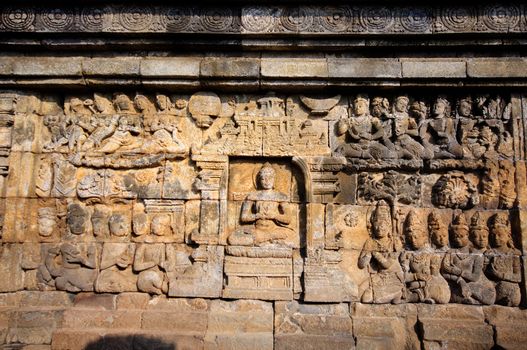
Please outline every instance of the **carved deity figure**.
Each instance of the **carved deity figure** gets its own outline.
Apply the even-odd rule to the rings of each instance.
[[[378,159],[395,158],[396,154],[391,150],[380,142],[385,135],[385,132],[381,120],[370,115],[369,110],[369,98],[360,95],[354,100],[353,117],[339,120],[337,124],[337,135],[346,135],[347,139],[346,143],[337,148],[337,152],[347,157],[360,158],[371,158]]]
[[[44,116],[43,121],[44,126],[46,126],[50,132],[51,136],[51,140],[44,145],[44,150],[48,151],[52,151],[57,149],[62,146],[68,144],[68,137],[64,121],[64,116],[57,114],[55,115],[48,115]]]
[[[369,273],[369,279],[364,282],[359,288],[359,292],[362,292],[361,301],[365,303],[400,303],[404,294],[405,285],[404,275],[399,262],[399,258],[401,246],[400,241],[392,237],[393,229],[391,210],[385,201],[379,201],[370,218],[368,227],[371,235],[365,243],[360,254],[358,262],[358,266],[361,270],[366,268]]]
[[[436,211],[432,211],[428,217],[428,228],[433,246],[437,251],[442,253],[446,252],[449,248],[449,236],[448,227]]]
[[[71,292],[92,291],[97,273],[96,269],[96,249],[95,245],[88,245],[85,249],[81,249],[75,245],[70,243],[64,243],[59,247],[51,248],[48,252],[43,266],[39,271],[41,278],[50,283],[54,277],[54,283],[57,290],[62,290]]]
[[[114,131],[102,144],[98,151],[104,153],[111,153],[115,152],[119,150],[131,150],[140,146],[137,141],[134,135],[138,135],[141,131],[139,127],[129,124],[129,119],[125,117],[121,116],[118,120],[117,126]]]
[[[409,100],[407,96],[398,96],[394,102],[392,115],[390,116],[391,122],[390,130],[392,134],[391,139],[397,152],[399,158],[410,159],[426,159],[431,158],[432,154],[429,152],[416,140],[419,136],[418,124],[415,119],[411,118],[408,113],[408,106]]]
[[[170,269],[165,247],[164,243],[155,243],[163,240],[163,238],[171,234],[171,220],[169,214],[159,214],[155,215],[152,219],[151,226],[151,231],[152,235],[148,235],[144,240],[145,243],[139,244],[136,250],[133,266],[134,271],[139,272],[137,286],[140,291],[146,292],[152,294],[160,294],[168,292],[168,279],[165,272]]]
[[[490,279],[496,283],[496,303],[507,306],[519,306],[521,299],[521,293],[519,285],[521,281],[521,272],[520,251],[515,248],[512,238],[510,224],[506,213],[498,213],[491,216],[490,233],[490,237],[491,249],[487,250],[486,254],[488,261],[486,272]]]
[[[83,234],[87,231],[87,227],[89,218],[89,214],[87,210],[81,204],[73,203],[68,206],[67,211],[68,212],[67,217],[67,224],[69,229],[69,233],[73,234],[78,236]]]
[[[458,158],[462,156],[462,148],[459,144],[456,138],[456,127],[455,122],[450,116],[450,103],[444,97],[438,97],[435,102],[432,109],[432,118],[426,120],[423,124],[424,129],[423,134],[425,137],[425,143],[432,146],[435,158]]]
[[[52,207],[42,207],[44,208],[39,208],[38,213],[37,219],[38,225],[38,232],[40,237],[47,238],[52,236],[54,232],[57,228],[57,213],[56,208]]]
[[[95,290],[98,292],[112,292],[137,291],[137,277],[133,272],[131,268],[134,259],[135,247],[132,243],[104,243],[102,250],[100,267],[100,271],[95,284]]]
[[[65,109],[67,117],[66,122],[67,126],[66,130],[68,137],[68,147],[69,151],[80,151],[82,145],[87,139],[86,133],[90,133],[94,131],[93,114],[94,111],[93,106],[93,100],[89,99],[84,100],[74,97],[69,100],[65,105]]]
[[[479,137],[479,129],[477,126],[477,119],[472,114],[472,108],[473,102],[471,97],[465,97],[458,100],[456,108],[458,124],[457,129],[457,136],[460,141],[463,151],[464,157],[471,158],[479,158],[484,154],[485,150],[478,141]]]
[[[451,290],[451,301],[454,302],[472,304],[484,304],[489,305],[494,303],[495,297],[494,288],[490,282],[484,275],[483,271],[484,265],[484,256],[473,252],[470,246],[469,233],[469,228],[463,213],[456,215],[451,225],[451,242],[453,247],[445,256],[442,266],[442,274],[449,283]],[[473,226],[472,230],[477,229]],[[472,235],[476,235],[475,231]]]
[[[260,245],[266,243],[279,243],[284,244],[284,241],[292,237],[294,230],[287,226],[292,222],[292,211],[286,194],[274,190],[276,172],[268,162],[262,166],[257,175],[257,183],[260,188],[256,191],[249,193],[242,204],[240,220],[241,224],[251,224],[251,226],[243,226],[232,234],[229,238],[230,245]]]
[[[442,257],[434,252],[430,245],[426,229],[417,212],[411,211],[408,215],[405,222],[405,231],[406,241],[410,250],[404,252],[401,256],[401,264],[404,272],[407,289],[406,300],[410,302],[416,302],[439,303],[444,304],[449,302],[450,298],[450,290],[447,282],[440,273]]]
[[[162,294],[168,292],[168,280],[165,274],[167,262],[165,249],[165,245],[162,243],[148,244],[150,243],[142,243],[137,246],[133,264],[133,269],[135,272],[139,272],[137,283],[138,290],[144,292],[152,294]]]

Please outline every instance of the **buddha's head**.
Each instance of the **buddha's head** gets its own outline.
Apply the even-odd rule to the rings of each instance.
[[[257,175],[257,181],[259,185],[262,189],[266,190],[270,190],[274,188],[275,174],[276,176],[275,171],[272,166],[268,163],[265,163],[259,171]]]

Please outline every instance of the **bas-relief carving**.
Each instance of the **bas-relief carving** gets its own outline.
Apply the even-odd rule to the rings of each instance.
[[[67,32],[88,33],[92,32],[145,33],[202,33],[240,35],[250,35],[261,34],[279,36],[286,34],[308,34],[331,35],[348,33],[361,36],[375,34],[410,34],[426,36],[439,33],[493,33],[524,32],[526,28],[521,18],[522,9],[520,5],[491,4],[487,6],[477,7],[466,5],[437,4],[432,7],[423,5],[387,6],[372,4],[363,4],[332,6],[301,6],[251,5],[226,8],[195,6],[144,6],[141,11],[132,5],[118,6],[108,4],[104,10],[87,6],[77,6],[66,9],[62,8],[26,6],[8,7],[2,9],[0,24],[3,30],[10,32]]]
[[[521,238],[512,210],[518,205],[517,172],[512,144],[518,140],[511,122],[515,117],[509,99],[498,96],[431,96],[424,98],[398,94],[393,96],[219,95],[208,91],[188,95],[138,94],[132,97],[122,93],[67,97],[63,103],[56,97],[7,97],[17,105],[5,109],[15,125],[12,150],[27,155],[28,175],[17,172],[5,190],[14,197],[31,197],[6,201],[7,215],[1,239],[6,242],[30,242],[41,247],[28,271],[41,289],[119,293],[133,291],[171,296],[279,300],[298,298],[311,302],[418,303],[521,304],[521,253],[516,247]]]

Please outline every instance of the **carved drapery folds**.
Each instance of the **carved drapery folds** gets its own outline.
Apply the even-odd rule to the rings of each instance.
[[[324,302],[359,301],[365,303],[450,303],[520,305],[523,287],[520,218],[525,199],[518,189],[525,185],[525,170],[517,165],[523,140],[517,96],[476,94],[410,96],[405,94],[335,95],[318,96],[265,94],[257,95],[225,95],[205,91],[192,94],[120,93],[95,93],[70,96],[5,92],[0,94],[0,146],[3,204],[2,243],[19,245],[32,252],[32,263],[13,266],[13,275],[25,275],[26,287],[18,283],[15,288],[116,293],[134,291],[178,297],[215,297]]]

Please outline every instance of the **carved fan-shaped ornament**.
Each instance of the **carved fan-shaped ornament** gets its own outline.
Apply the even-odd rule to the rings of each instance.
[[[479,203],[479,199],[476,186],[470,181],[466,179],[462,173],[453,173],[441,176],[432,189],[432,202],[437,206],[442,208],[465,209],[470,208]]]

